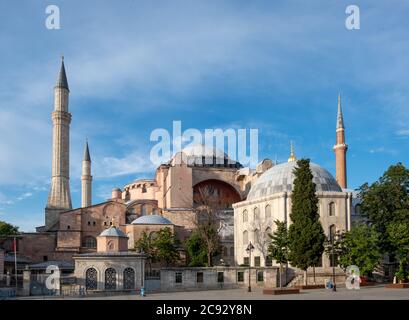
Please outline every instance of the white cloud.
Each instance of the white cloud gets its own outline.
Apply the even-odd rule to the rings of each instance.
[[[124,175],[149,172],[155,170],[155,166],[150,162],[149,157],[149,153],[145,154],[141,154],[135,151],[122,158],[112,157],[114,156],[105,157],[100,161],[97,159],[95,163],[95,176],[102,178],[106,178],[119,176]]]
[[[409,129],[402,129],[404,130],[400,130],[395,133],[399,136],[408,136],[409,138]]]
[[[391,149],[383,147],[379,147],[368,150],[370,151],[368,152],[372,154],[379,153],[383,153],[388,154],[395,155],[399,152],[397,150],[393,149]]]

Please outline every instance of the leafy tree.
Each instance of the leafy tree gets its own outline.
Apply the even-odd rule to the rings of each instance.
[[[154,243],[153,236],[154,233],[148,233],[145,231],[143,231],[141,238],[136,241],[135,244],[135,249],[138,251],[142,251],[146,254],[149,265],[149,269],[152,270],[152,262],[156,262],[155,247]]]
[[[399,270],[397,274],[396,273],[397,278],[401,281],[406,279],[407,275],[407,268],[409,260],[409,224],[408,220],[403,222],[394,222],[388,225],[387,230],[391,244],[396,248],[394,253],[398,259],[399,263]]]
[[[15,235],[19,234],[18,227],[5,222],[6,221],[0,221],[0,235],[2,236]]]
[[[381,252],[389,254],[395,252],[396,248],[391,241],[387,229],[390,224],[407,220],[409,219],[409,170],[400,162],[395,165],[390,166],[380,179],[371,185],[367,183],[361,186],[359,190],[359,196],[362,201],[361,207],[363,215],[367,217],[369,221],[379,233],[379,237]]]
[[[166,227],[157,232],[154,240],[155,256],[158,261],[165,262],[166,266],[175,263],[181,257],[177,249],[179,244],[178,240],[172,232],[170,228]]]
[[[361,275],[371,275],[372,272],[379,263],[381,258],[381,254],[379,246],[379,235],[373,227],[366,225],[358,225],[347,232],[338,236],[334,241],[334,249],[339,265],[344,269],[351,265],[355,265],[359,267]],[[326,252],[330,255],[330,249]]]
[[[282,274],[283,264],[288,263],[289,250],[288,246],[289,246],[288,230],[287,229],[286,222],[281,222],[278,220],[276,220],[275,223],[277,227],[273,234],[269,234],[270,239],[271,237],[271,242],[268,248],[269,255],[278,263],[280,264],[280,288],[282,288]]]
[[[185,246],[189,256],[189,266],[194,267],[200,267],[207,266],[207,253],[206,244],[203,240],[198,232],[194,231],[189,237],[186,241]]]
[[[302,159],[297,161],[297,165],[294,171],[295,176],[293,190],[291,196],[292,204],[292,208],[290,216],[292,223],[289,229],[289,248],[290,250],[289,259],[293,265],[304,271],[304,284],[307,285],[307,271],[308,267],[313,266],[315,272],[315,267],[320,259],[324,251],[324,247],[325,235],[319,219],[318,208],[318,199],[315,193],[316,187],[313,181],[313,176],[309,165],[310,163],[309,159]]]

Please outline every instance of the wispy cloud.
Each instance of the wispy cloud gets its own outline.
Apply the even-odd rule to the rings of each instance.
[[[370,148],[369,153],[374,154],[379,153],[383,153],[392,155],[396,155],[398,152],[398,151],[394,149],[390,149],[383,147],[377,147],[372,149],[371,150]]]
[[[409,129],[402,129],[404,130],[400,130],[395,133],[399,136],[408,137],[409,137]]]

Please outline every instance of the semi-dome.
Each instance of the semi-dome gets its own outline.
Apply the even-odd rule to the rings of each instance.
[[[294,177],[293,171],[296,166],[296,162],[294,161],[279,164],[272,167],[259,177],[252,186],[247,197],[247,200],[251,200],[281,192],[291,192],[295,175]],[[340,187],[332,175],[327,170],[316,164],[310,162],[310,166],[313,176],[313,181],[316,185],[316,191],[342,192]]]
[[[99,236],[114,237],[127,237],[123,231],[118,228],[114,226],[111,226],[103,231]]]
[[[134,220],[131,224],[147,224],[166,225],[171,225],[172,223],[167,219],[159,215],[144,215],[146,216],[142,216]]]
[[[182,151],[176,154],[169,163],[174,163],[178,161],[183,161],[189,166],[215,166],[230,167],[241,168],[242,166],[240,163],[234,160],[230,159],[228,155],[218,148],[207,146],[203,144],[198,144],[194,145],[190,145],[182,149]]]

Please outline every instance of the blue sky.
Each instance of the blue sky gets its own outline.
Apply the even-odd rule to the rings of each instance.
[[[361,29],[352,31],[345,28],[345,8],[352,2],[338,0],[306,1],[174,1],[57,1],[3,0],[0,4],[0,219],[20,226],[21,230],[29,231],[43,224],[51,170],[51,114],[53,106],[53,88],[59,68],[60,54],[64,53],[70,90],[70,111],[73,117],[71,128],[71,188],[74,207],[80,205],[80,168],[85,136],[89,139],[94,175],[93,203],[101,202],[108,198],[113,187],[120,187],[138,177],[152,177],[154,168],[149,162],[150,132],[157,128],[171,129],[173,120],[182,120],[182,128],[255,128],[259,129],[259,159],[267,157],[284,161],[288,157],[289,141],[294,140],[297,157],[308,157],[334,174],[334,155],[332,149],[335,137],[337,94],[341,92],[348,145],[348,181],[351,188],[376,180],[390,164],[401,161],[408,167],[409,129],[409,60],[408,21],[409,3],[402,1],[352,1],[361,9]],[[48,30],[45,26],[45,7],[50,4],[58,5],[61,13],[61,30]]]

